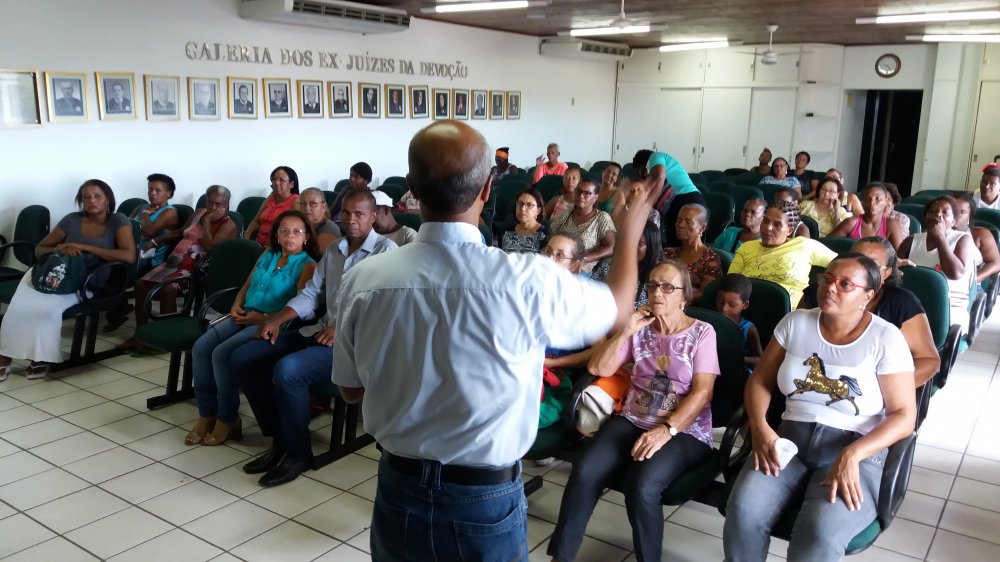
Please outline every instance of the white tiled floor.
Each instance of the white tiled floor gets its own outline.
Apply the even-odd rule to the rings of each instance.
[[[144,402],[166,378],[166,357],[123,357],[71,370],[42,381],[28,381],[18,372],[0,386],[0,559],[15,561],[206,561],[260,560],[346,562],[369,560],[368,531],[374,496],[378,454],[372,446],[283,487],[262,490],[239,466],[269,445],[247,416],[244,441],[217,448],[184,446],[183,439],[198,413],[193,403],[181,403],[147,413]],[[910,490],[894,524],[871,549],[852,559],[862,561],[997,562],[1000,558],[1000,376],[996,351],[1000,345],[999,313],[985,327],[974,347],[962,356],[946,388],[935,397],[919,439]],[[665,508],[664,560],[722,560],[722,517],[712,508],[691,502],[679,508]],[[635,560],[622,494],[608,492],[594,512],[578,560],[595,562]],[[545,486],[529,498],[529,540],[532,561],[544,561],[570,467],[560,462],[546,468],[526,466],[526,473],[544,474]],[[315,450],[327,447],[330,418],[327,414],[313,421]],[[784,560],[787,543],[773,541],[769,561]],[[121,333],[102,339],[104,346],[119,342]]]

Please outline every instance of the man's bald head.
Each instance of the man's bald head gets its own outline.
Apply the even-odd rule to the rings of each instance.
[[[452,120],[442,120],[434,123],[418,132],[411,141],[408,154],[410,187],[420,201],[422,208],[434,215],[458,215],[468,211],[482,191],[487,181],[491,165],[489,147],[481,134],[464,123]]]

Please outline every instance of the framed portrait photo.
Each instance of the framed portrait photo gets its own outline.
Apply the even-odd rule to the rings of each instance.
[[[228,116],[232,119],[257,119],[258,115],[257,100],[256,96],[257,80],[253,78],[227,77],[227,88],[229,99],[229,109]]]
[[[453,99],[453,118],[459,120],[468,120],[470,111],[469,104],[469,90],[459,89],[455,89],[452,91]]]
[[[85,84],[86,74],[79,73],[45,72],[46,94],[48,108],[48,122],[88,122],[88,98]]]
[[[410,86],[409,90],[410,94],[410,112],[411,118],[426,118],[429,116],[428,107],[428,86]]]
[[[220,120],[221,114],[220,80],[216,78],[188,77],[189,120]]]
[[[451,116],[451,90],[447,89],[439,89],[435,88],[432,92],[433,116],[434,119],[449,119]]]
[[[506,118],[511,120],[520,118],[521,108],[521,93],[518,91],[507,91],[507,101],[506,108],[507,114]]]
[[[180,78],[175,76],[144,75],[144,85],[146,109],[146,116],[148,121],[168,121],[180,119],[179,99],[180,85]]]
[[[472,90],[471,94],[472,100],[472,111],[471,118],[475,120],[480,120],[487,119],[487,104],[488,92],[485,90]]]
[[[379,97],[381,88],[379,84],[371,83],[358,83],[359,98],[358,98],[359,114],[361,118],[381,118],[381,109]]]
[[[37,72],[29,70],[0,69],[0,127],[41,125],[41,119],[38,90]]]
[[[291,82],[290,79],[271,78],[264,78],[262,81],[262,92],[266,95],[267,99],[262,102],[266,118],[271,118],[292,117],[290,97]]]
[[[351,102],[350,96],[352,92],[352,86],[351,82],[342,82],[330,81],[326,83],[329,96],[329,116],[332,118],[348,118],[353,117],[353,106]]]
[[[490,96],[489,119],[503,119],[505,115],[505,91],[494,91],[490,91]]]
[[[137,111],[135,101],[135,79],[133,73],[121,73],[99,72],[95,74],[97,87],[99,114],[101,120],[128,120],[137,118]]]
[[[393,85],[385,84],[385,98],[386,112],[385,114],[387,118],[406,118],[406,99],[405,95],[406,89],[404,85]]]
[[[300,80],[297,82],[298,104],[298,114],[300,118],[323,118],[325,114],[325,108],[323,90],[323,81],[307,80]]]

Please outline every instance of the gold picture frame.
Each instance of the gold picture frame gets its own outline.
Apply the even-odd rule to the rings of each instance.
[[[505,92],[501,90],[491,90],[489,97],[490,102],[489,107],[489,119],[494,120],[500,120],[505,118],[506,98]]]
[[[39,100],[38,72],[33,70],[15,69],[0,69],[0,127],[41,126],[41,110]]]
[[[414,119],[425,118],[429,117],[429,98],[428,94],[429,90],[425,84],[420,86],[409,86],[409,95],[410,117]]]
[[[353,107],[350,96],[352,95],[352,82],[348,81],[328,81],[327,86],[329,113],[329,118],[350,118],[354,116]],[[340,98],[336,97],[340,93]]]
[[[173,121],[180,120],[180,76],[144,75],[144,87],[146,110],[146,120],[151,121]]]
[[[521,109],[522,106],[521,101],[521,91],[506,91],[506,102],[505,106],[506,114],[506,119],[511,120],[516,120],[520,119]]]
[[[474,120],[485,120],[488,116],[488,100],[489,93],[487,90],[473,89],[470,95],[471,96],[472,108],[470,118]]]
[[[406,118],[406,110],[407,106],[406,97],[406,85],[386,84],[384,86],[385,112],[384,117],[398,119]]]
[[[262,95],[259,103],[264,109],[265,118],[288,118],[292,117],[291,87],[291,80],[286,78],[262,78],[261,91]]]
[[[468,120],[470,115],[469,90],[465,89],[452,89],[452,118],[458,120]]]
[[[380,99],[377,99],[381,92],[381,85],[376,83],[365,83],[359,82],[357,95],[358,101],[358,115],[362,118],[382,118]]]
[[[297,83],[297,96],[298,114],[299,118],[324,118],[325,114],[325,107],[324,84],[323,80],[299,80]],[[312,95],[316,96],[314,100],[309,99]]]
[[[221,120],[221,97],[220,92],[221,82],[219,78],[199,77],[188,77],[187,81],[189,114],[189,119],[193,121]]]
[[[442,89],[435,87],[432,91],[431,103],[432,107],[431,111],[433,119],[450,119],[452,106],[451,101],[451,90],[446,88]]]
[[[89,121],[89,100],[86,85],[87,73],[55,72],[45,72],[46,99],[48,112],[48,121],[52,123],[81,123]]]
[[[257,95],[258,87],[258,82],[256,78],[236,77],[227,77],[228,117],[231,119],[257,119],[259,110],[260,101]],[[246,95],[241,91],[246,87]]]
[[[138,115],[136,100],[135,74],[128,72],[95,72],[95,79],[97,90],[99,117],[102,120],[116,121],[137,119]]]

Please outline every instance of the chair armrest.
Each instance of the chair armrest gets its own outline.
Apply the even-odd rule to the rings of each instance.
[[[128,279],[128,263],[114,261],[102,263],[88,274],[81,288],[78,292],[82,302],[118,297],[124,298]],[[101,282],[101,276],[106,276]]]
[[[916,433],[912,433],[890,446],[884,463],[877,508],[877,516],[883,531],[889,527],[905,496],[911,471],[916,443]]]
[[[751,435],[748,429],[744,431],[748,418],[745,407],[741,405],[734,413],[728,422],[719,447],[720,471],[727,482],[737,474],[750,453],[752,446]],[[742,436],[742,441],[737,448],[736,442]]]
[[[164,287],[170,284],[185,284],[192,285],[193,279],[189,276],[173,278],[159,282],[148,291],[142,304],[144,310],[147,318],[151,320],[160,320],[182,316],[189,316],[195,299],[192,293],[185,298],[182,308],[177,312],[169,314],[152,314],[152,303],[157,293]]]
[[[975,297],[970,308],[970,320],[967,335],[968,345],[972,345],[979,332],[985,317],[985,310],[987,303],[987,295],[983,292],[978,292]]]
[[[599,378],[587,371],[574,382],[571,396],[566,408],[563,409],[562,416],[563,423],[572,430],[576,432],[577,422],[577,410],[584,390]]]
[[[207,315],[213,303],[219,299],[229,294],[229,293],[238,292],[241,287],[230,287],[216,292],[208,296],[198,312],[197,317],[201,331],[207,331],[208,327]]]
[[[933,392],[933,386],[934,382],[932,378],[915,390],[916,394],[916,401],[917,411],[915,425],[915,430],[919,430],[922,423],[926,417],[929,410],[930,399]]]
[[[945,342],[944,347],[939,351],[940,363],[939,371],[933,379],[935,386],[939,389],[943,388],[947,382],[948,377],[957,359],[962,332],[961,326],[954,324],[950,326]]]
[[[35,246],[26,241],[12,241],[12,242],[0,244],[0,256],[1,258],[8,248],[12,249],[17,247],[24,246],[32,250],[31,255],[31,263],[27,264],[29,267],[34,265],[37,260],[37,256],[33,252]]]

